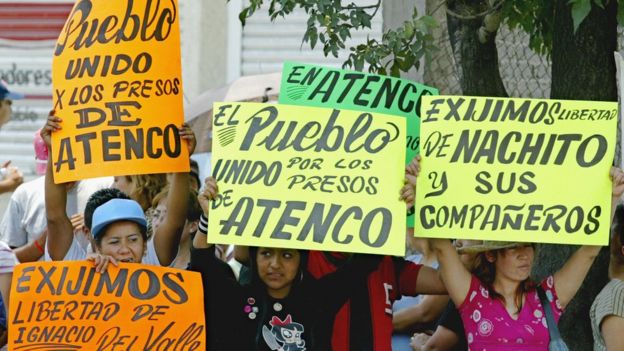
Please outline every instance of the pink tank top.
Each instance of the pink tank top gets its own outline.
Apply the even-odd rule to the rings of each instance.
[[[470,351],[522,350],[527,351],[548,351],[549,336],[545,314],[536,290],[529,291],[518,317],[514,320],[507,311],[504,305],[500,300],[490,298],[488,291],[477,277],[473,275],[470,289],[463,304],[458,308],[464,325],[467,340]],[[549,275],[541,284],[551,305],[555,319],[558,323],[560,317],[563,312],[555,291],[553,277]]]

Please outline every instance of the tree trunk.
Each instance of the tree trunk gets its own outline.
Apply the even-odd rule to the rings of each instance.
[[[574,34],[570,7],[567,0],[556,0],[553,28],[552,77],[551,98],[560,99],[617,101],[616,73],[613,55],[617,42],[616,1],[608,1],[604,10],[597,7],[592,3],[592,10]],[[601,252],[576,296],[568,306],[559,323],[559,328],[564,339],[572,350],[593,350],[593,341],[589,315],[590,306],[598,293],[607,282],[608,258],[608,251],[605,247]],[[536,278],[540,278],[559,269],[576,249],[576,247],[555,245],[542,245],[535,264],[534,273]],[[588,180],[580,180],[579,187],[583,182]]]
[[[450,11],[447,15],[447,21],[449,37],[460,76],[460,83],[463,95],[478,96],[497,96],[508,97],[499,70],[498,54],[495,42],[495,33],[491,34],[485,43],[480,42],[478,32],[483,22],[483,16],[472,18],[474,14],[483,13],[487,8],[487,3],[481,1],[466,3],[448,0],[447,5]]]

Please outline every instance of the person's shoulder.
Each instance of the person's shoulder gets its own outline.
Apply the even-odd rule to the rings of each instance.
[[[21,184],[13,191],[12,197],[17,197],[31,195],[29,196],[36,195],[42,195],[45,190],[45,176],[41,176]]]

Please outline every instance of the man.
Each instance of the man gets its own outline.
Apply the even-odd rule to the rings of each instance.
[[[21,173],[16,167],[9,166],[10,161],[3,164],[0,168],[0,194],[3,193],[13,191],[24,181]],[[12,113],[11,105],[13,100],[24,98],[22,94],[9,91],[4,81],[0,80],[0,128],[9,121]]]
[[[12,100],[16,100],[21,99],[24,97],[22,94],[14,92],[9,91],[8,87],[4,81],[0,80],[0,127],[9,121],[12,113],[11,104],[12,106]]]
[[[592,305],[590,311],[591,324],[594,341],[594,350],[597,351],[607,350],[611,351],[616,350],[624,350],[624,346],[621,341],[622,330],[624,332],[624,206],[618,205],[616,209],[613,221],[610,244],[610,258],[609,271],[610,281],[597,296]]]

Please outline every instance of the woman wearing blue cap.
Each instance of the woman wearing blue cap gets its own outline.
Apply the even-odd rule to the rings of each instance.
[[[94,262],[97,271],[104,271],[109,263],[129,262],[168,266],[172,263],[177,254],[180,237],[186,221],[187,196],[172,196],[167,203],[169,210],[166,220],[157,230],[151,239],[147,240],[146,229],[147,225],[142,208],[136,201],[122,198],[104,198],[94,210],[90,229],[95,253],[88,254],[86,249],[74,238],[72,224],[64,211],[66,195],[63,184],[54,184],[52,174],[52,155],[50,155],[46,175],[46,213],[48,221],[48,238],[45,256],[55,260],[81,260],[85,258]],[[189,194],[189,176],[187,172],[174,173],[171,183],[171,194]],[[61,120],[52,110],[45,126],[41,131],[41,135],[50,151],[51,133],[61,129]],[[185,124],[179,130],[180,137],[187,141],[190,155],[194,151],[195,137],[189,126]],[[87,224],[87,219],[85,214],[85,224]]]

